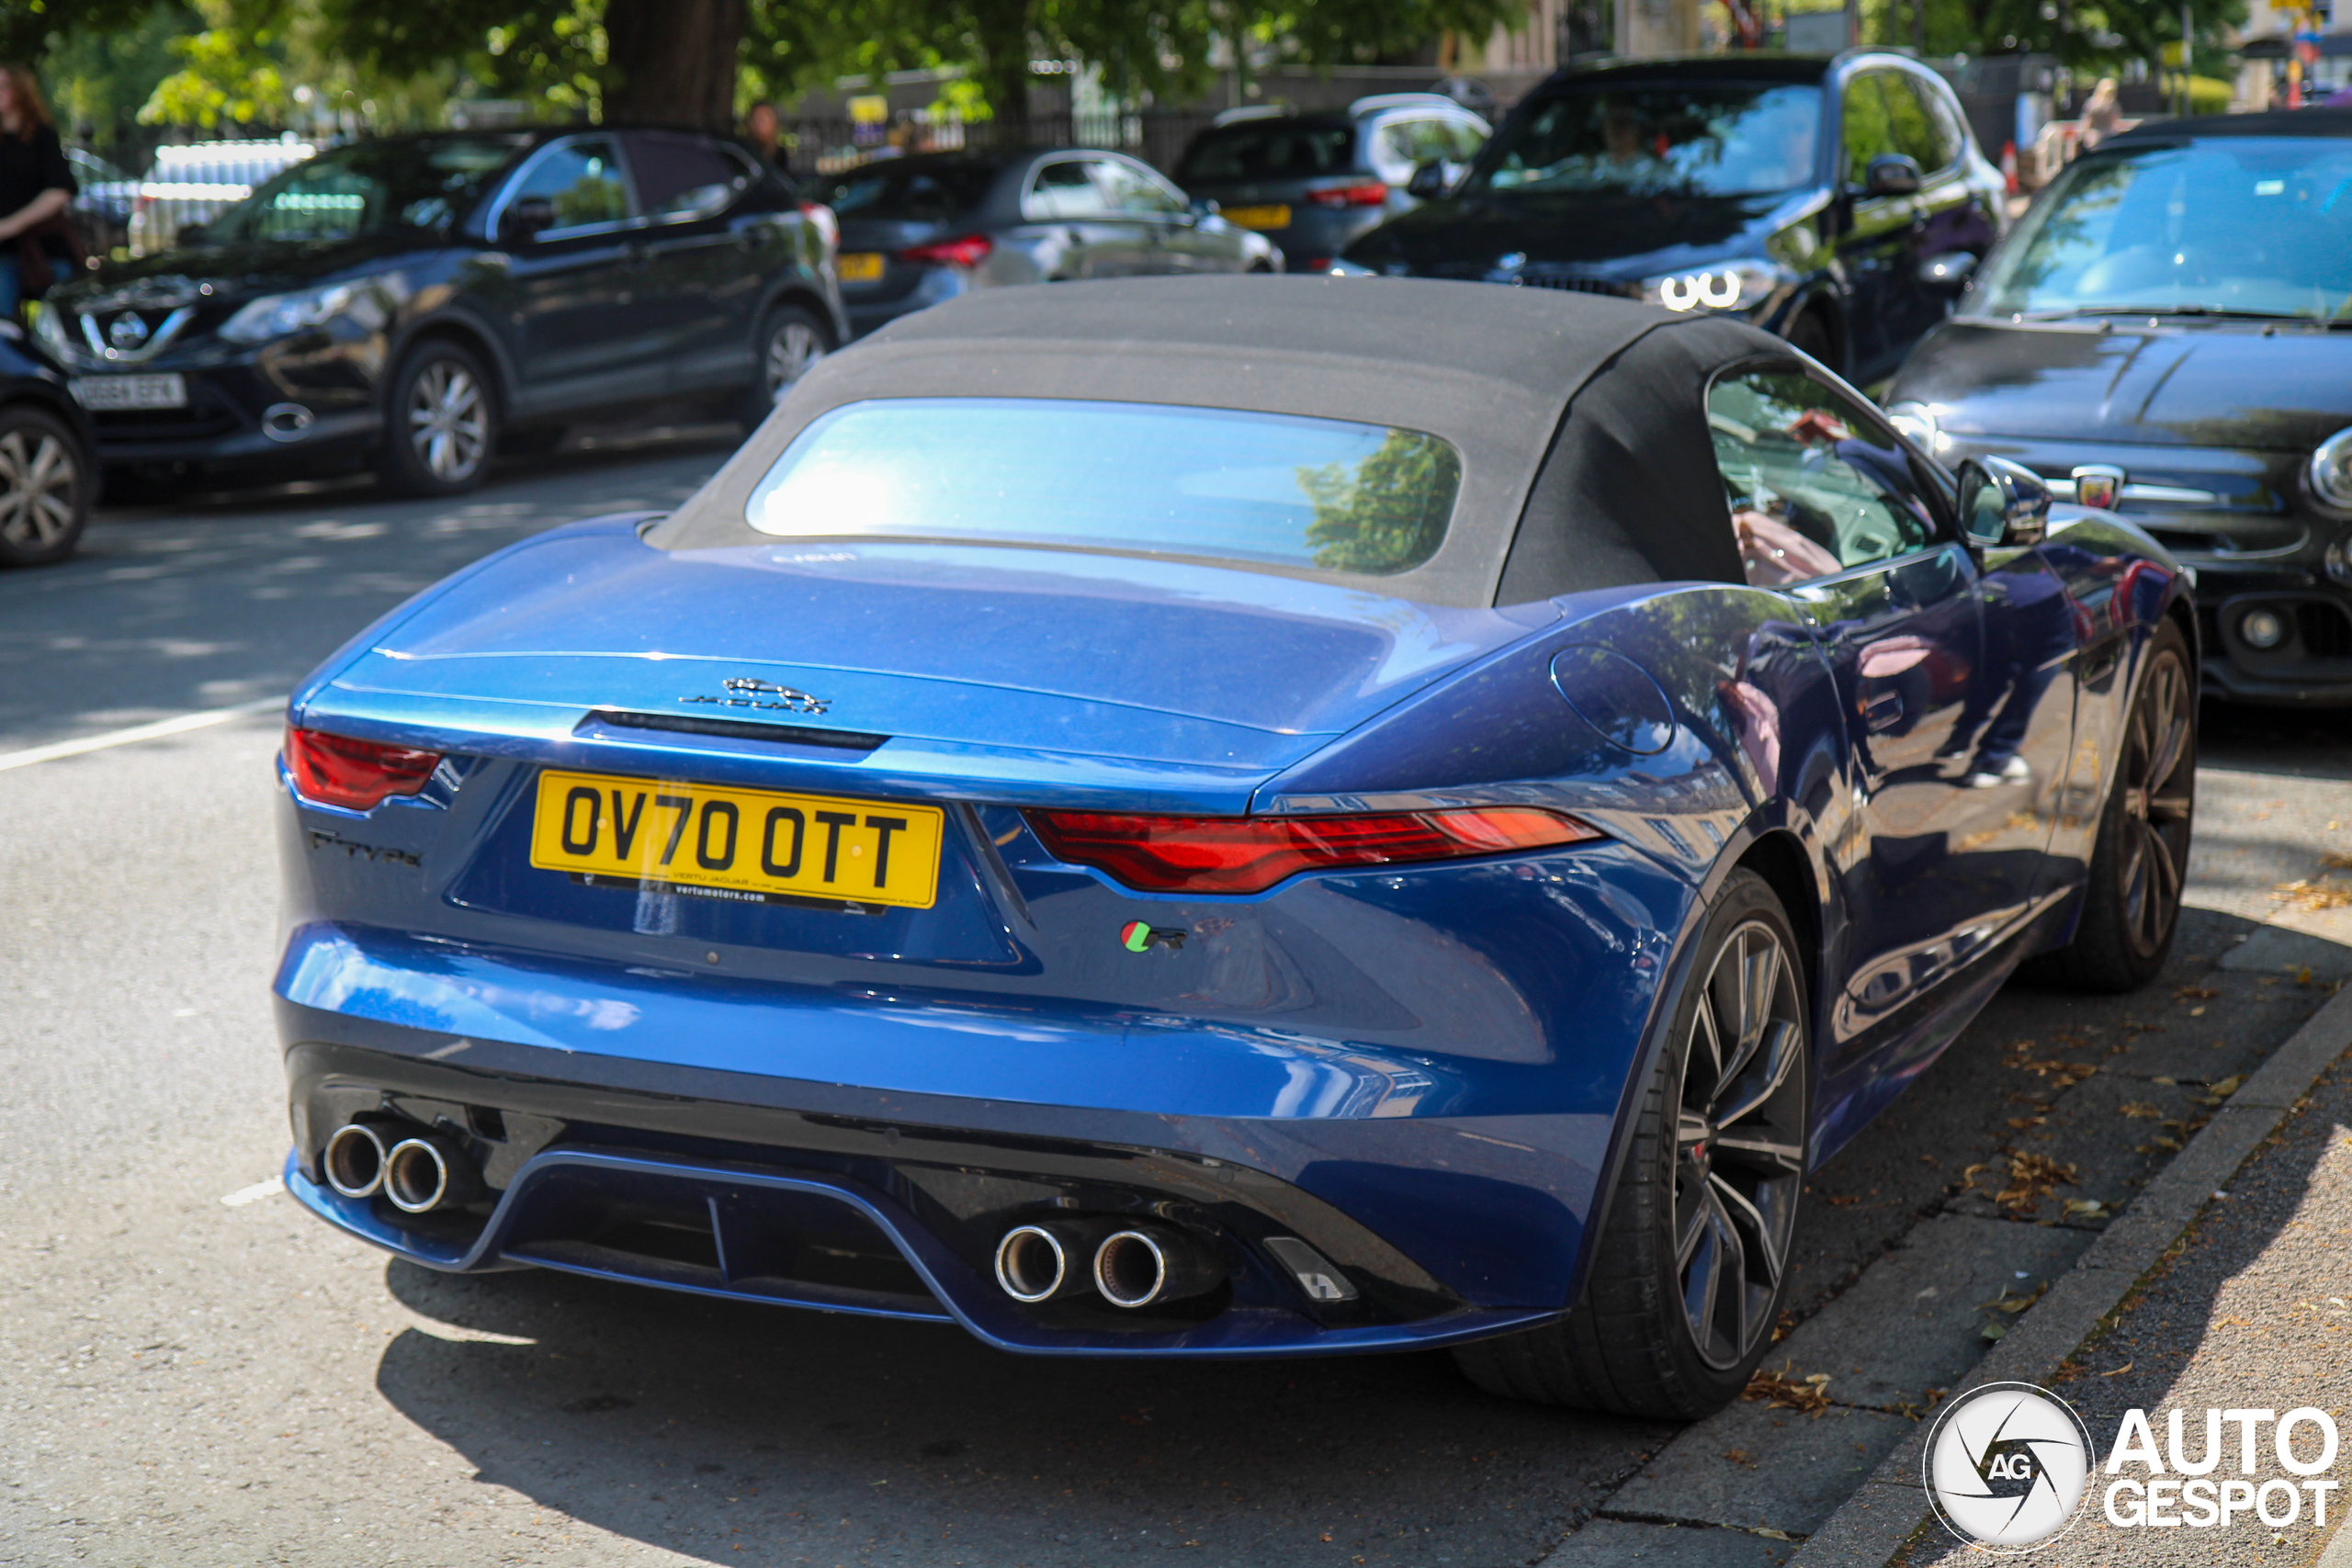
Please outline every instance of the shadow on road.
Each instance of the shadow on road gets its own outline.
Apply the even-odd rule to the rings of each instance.
[[[407,1332],[387,1347],[378,1389],[413,1421],[467,1457],[492,1482],[589,1524],[667,1549],[725,1562],[890,1561],[1072,1565],[1142,1550],[1195,1548],[1202,1565],[1496,1564],[1536,1560],[1669,1428],[1512,1405],[1471,1390],[1442,1354],[1251,1363],[1117,1363],[1000,1354],[954,1330],[716,1302],[538,1272],[450,1278],[396,1260],[386,1270],[390,1291],[420,1314],[499,1342]]]

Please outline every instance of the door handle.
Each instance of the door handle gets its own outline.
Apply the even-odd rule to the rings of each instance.
[[[1859,705],[1865,721],[1866,732],[1875,734],[1890,729],[1901,721],[1905,711],[1902,696],[1898,691],[1886,691],[1864,698]]]

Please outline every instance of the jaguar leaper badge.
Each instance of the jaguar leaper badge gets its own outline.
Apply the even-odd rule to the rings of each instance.
[[[722,682],[726,696],[700,694],[678,698],[680,704],[705,705],[818,715],[825,714],[831,706],[830,701],[790,687],[752,678],[728,678]]]

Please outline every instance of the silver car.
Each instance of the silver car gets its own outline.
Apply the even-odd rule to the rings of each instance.
[[[836,275],[854,335],[862,335],[895,318],[978,288],[1148,274],[1273,273],[1283,269],[1283,253],[1265,237],[1230,224],[1140,161],[1114,152],[1076,148],[915,155],[876,161],[818,182],[809,194],[833,209],[841,227]]]

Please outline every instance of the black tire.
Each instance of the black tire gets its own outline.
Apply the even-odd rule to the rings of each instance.
[[[788,301],[772,308],[764,319],[754,344],[753,379],[744,395],[739,417],[748,429],[754,429],[807,371],[836,347],[831,329],[811,309]]]
[[[486,476],[500,442],[500,419],[494,384],[477,355],[453,341],[434,339],[415,346],[400,362],[387,389],[385,431],[376,467],[382,487],[394,495],[425,497],[456,495],[475,489]]]
[[[85,527],[96,478],[94,465],[76,434],[57,415],[32,404],[17,403],[0,408],[0,567],[28,567],[52,563],[72,555]]]
[[[2030,979],[2094,994],[2117,994],[2141,988],[2161,971],[2177,931],[2194,815],[2197,744],[2197,693],[2185,636],[2168,617],[2150,638],[2127,715],[2116,774],[2104,805],[2075,932],[2067,946],[2036,957],[2025,967]]]
[[[1799,313],[1791,322],[1782,336],[1790,344],[1834,371],[1840,369],[1835,355],[1835,346],[1829,328],[1818,310],[1808,309]]]
[[[1801,1193],[1810,1106],[1809,998],[1801,953],[1780,900],[1762,878],[1743,869],[1728,879],[1699,933],[1696,961],[1652,1054],[1655,1060],[1582,1295],[1566,1319],[1533,1330],[1470,1344],[1453,1352],[1464,1373],[1484,1391],[1511,1399],[1661,1419],[1695,1420],[1736,1398],[1769,1348],[1781,1307]],[[1731,1020],[1755,1019],[1723,1047]]]

